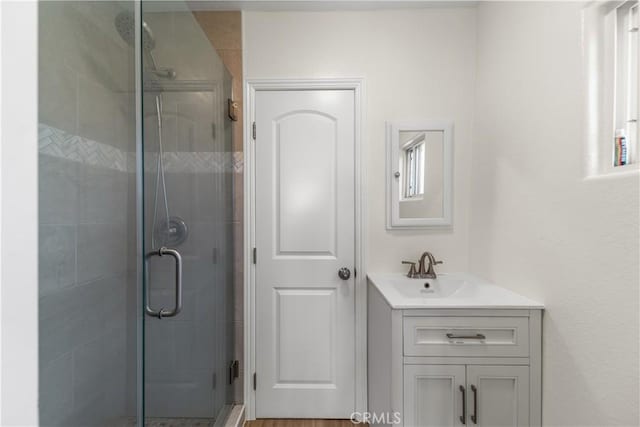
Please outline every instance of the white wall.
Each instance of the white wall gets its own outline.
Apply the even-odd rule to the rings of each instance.
[[[467,270],[467,236],[471,132],[475,70],[475,8],[462,8],[342,12],[244,12],[245,78],[281,78],[364,77],[366,86],[364,143],[367,169],[368,249],[369,271],[404,271],[401,260],[416,260],[424,250],[429,250],[445,261],[439,271],[454,271]],[[454,130],[456,169],[454,179],[454,231],[435,232],[405,231],[390,232],[385,229],[385,120],[413,120],[441,118],[454,120]]]
[[[477,10],[468,8],[351,12],[245,12],[244,17],[245,77],[254,78],[365,76],[367,89],[365,137],[369,220],[369,270],[403,271],[399,261],[416,257],[427,248],[446,261],[442,270],[469,270],[547,304],[544,322],[544,426],[576,425],[583,426],[638,425],[639,374],[638,370],[639,276],[638,175],[605,179],[585,179],[585,158],[580,3],[480,3]],[[454,229],[453,233],[391,232],[384,230],[384,120],[450,117],[455,121],[455,188]]]
[[[480,3],[478,11],[478,68],[476,118],[474,130],[470,235],[470,267],[473,272],[545,303],[543,371],[543,426],[583,426],[638,425],[639,375],[638,369],[639,303],[639,224],[639,174],[614,178],[584,179],[585,149],[584,97],[581,56],[581,3]]]
[[[12,426],[25,425],[38,425],[37,397],[38,375],[38,315],[37,292],[38,288],[37,251],[38,234],[37,215],[37,4],[33,2],[3,2],[0,28],[2,32],[1,54],[2,58],[2,118],[0,151],[2,151],[0,169],[2,175],[1,236],[1,281],[0,332],[2,347],[0,371],[1,413],[0,425]]]

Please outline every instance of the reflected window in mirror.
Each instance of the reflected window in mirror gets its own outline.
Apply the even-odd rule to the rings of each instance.
[[[404,154],[404,164],[405,178],[404,183],[405,187],[403,192],[405,198],[414,198],[421,197],[424,193],[424,175],[425,161],[424,157],[425,149],[425,135],[422,133],[408,141],[403,148]]]
[[[387,123],[387,155],[388,159],[387,228],[418,228],[447,227],[452,224],[452,126],[452,122],[435,120],[416,123]]]

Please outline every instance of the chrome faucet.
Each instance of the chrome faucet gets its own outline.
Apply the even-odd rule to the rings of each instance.
[[[434,256],[429,252],[424,252],[420,258],[419,263],[419,267],[417,271],[415,267],[416,263],[408,261],[402,261],[403,264],[410,264],[410,269],[408,273],[407,272],[407,277],[412,278],[429,278],[433,279],[438,278],[433,266],[444,263],[442,261],[436,261]],[[428,258],[429,264],[427,269],[425,271],[425,258]]]

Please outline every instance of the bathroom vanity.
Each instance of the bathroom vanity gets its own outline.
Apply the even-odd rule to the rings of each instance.
[[[386,425],[399,417],[403,427],[434,426],[541,426],[541,329],[542,305],[473,276],[461,273],[441,274],[435,279],[415,279],[397,274],[369,274],[368,279],[368,402],[371,415],[386,416],[371,425]]]

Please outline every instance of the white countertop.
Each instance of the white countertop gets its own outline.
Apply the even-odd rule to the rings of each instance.
[[[437,309],[463,308],[468,309],[543,309],[544,305],[467,273],[439,273],[437,279],[411,279],[400,273],[370,273],[367,278],[380,292],[390,306],[394,309],[422,309],[426,308]]]

